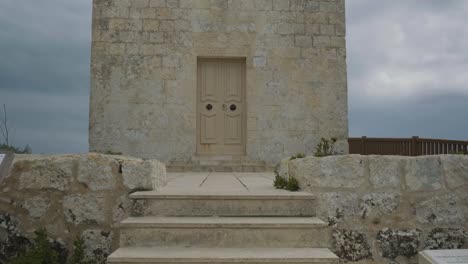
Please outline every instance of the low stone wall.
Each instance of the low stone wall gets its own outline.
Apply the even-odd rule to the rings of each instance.
[[[127,195],[137,190],[145,190],[158,189],[166,184],[166,172],[165,165],[155,160],[144,160],[127,157],[92,154],[50,156],[42,155],[15,155],[8,174],[0,176],[0,264],[30,244],[32,233],[39,228],[46,228],[55,245],[60,249],[62,261],[66,258],[67,253],[73,248],[73,243],[77,236],[82,236],[87,247],[87,256],[103,260],[113,250],[118,247],[119,237],[116,224],[130,215],[133,204]]]
[[[417,263],[417,251],[424,249],[440,249],[467,248],[468,226],[466,218],[468,214],[468,156],[452,155],[417,157],[376,156],[344,155],[321,158],[312,157],[290,161],[283,161],[280,170],[281,176],[292,176],[298,180],[302,190],[316,194],[319,199],[318,217],[328,220],[332,232],[333,250],[342,260],[363,263]]]

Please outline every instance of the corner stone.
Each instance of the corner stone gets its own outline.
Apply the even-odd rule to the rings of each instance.
[[[124,185],[127,188],[131,190],[157,190],[166,185],[166,170],[165,165],[158,161],[154,160],[125,160],[122,164],[122,173]]]

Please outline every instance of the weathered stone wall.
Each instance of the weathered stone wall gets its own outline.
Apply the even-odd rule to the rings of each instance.
[[[155,160],[144,160],[120,156],[112,156],[96,154],[75,155],[48,156],[44,155],[16,155],[7,175],[0,176],[0,263],[4,262],[6,258],[13,256],[25,246],[29,245],[33,232],[42,227],[46,228],[51,238],[55,239],[55,243],[64,255],[72,249],[74,240],[78,236],[82,236],[88,249],[87,256],[103,259],[114,249],[118,248],[119,236],[116,224],[130,215],[133,204],[127,195],[136,190],[146,190],[157,189],[165,185],[166,179],[165,165]]]
[[[92,58],[92,77],[90,111],[90,150],[101,152],[113,151],[144,158],[155,158],[162,161],[189,161],[195,153],[196,143],[196,69],[197,57],[245,57],[247,62],[247,159],[275,164],[283,157],[300,152],[311,153],[322,137],[335,137],[339,139],[338,150],[346,153],[348,130],[344,0],[94,0]]]
[[[282,163],[281,173],[285,175],[289,171],[290,176],[297,178],[303,190],[316,194],[320,201],[318,216],[328,221],[332,231],[333,251],[344,260],[365,263],[417,263],[416,254],[421,249],[439,249],[468,248],[468,156],[450,155],[407,158],[409,157],[344,155],[321,158],[311,157]]]

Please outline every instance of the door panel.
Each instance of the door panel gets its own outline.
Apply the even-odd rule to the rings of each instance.
[[[242,123],[241,125],[242,119],[240,115],[241,114],[232,115],[226,114],[225,119],[225,144],[228,145],[238,145],[242,144]]]
[[[201,155],[245,155],[245,116],[246,112],[245,107],[245,59],[199,59],[198,66],[197,127],[198,132],[197,143],[197,153]]]
[[[206,128],[202,130],[201,140],[201,144],[215,144],[217,143],[216,124],[216,114],[208,115],[210,114],[201,114],[201,126]]]

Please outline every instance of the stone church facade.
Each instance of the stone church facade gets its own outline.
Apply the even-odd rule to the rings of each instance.
[[[218,158],[235,157],[274,164],[286,156],[301,152],[312,153],[321,137],[335,137],[339,139],[338,150],[346,153],[348,132],[345,26],[344,0],[94,0],[89,143],[91,152],[116,152],[144,158],[155,158],[164,162],[177,161],[189,161],[198,157]]]

